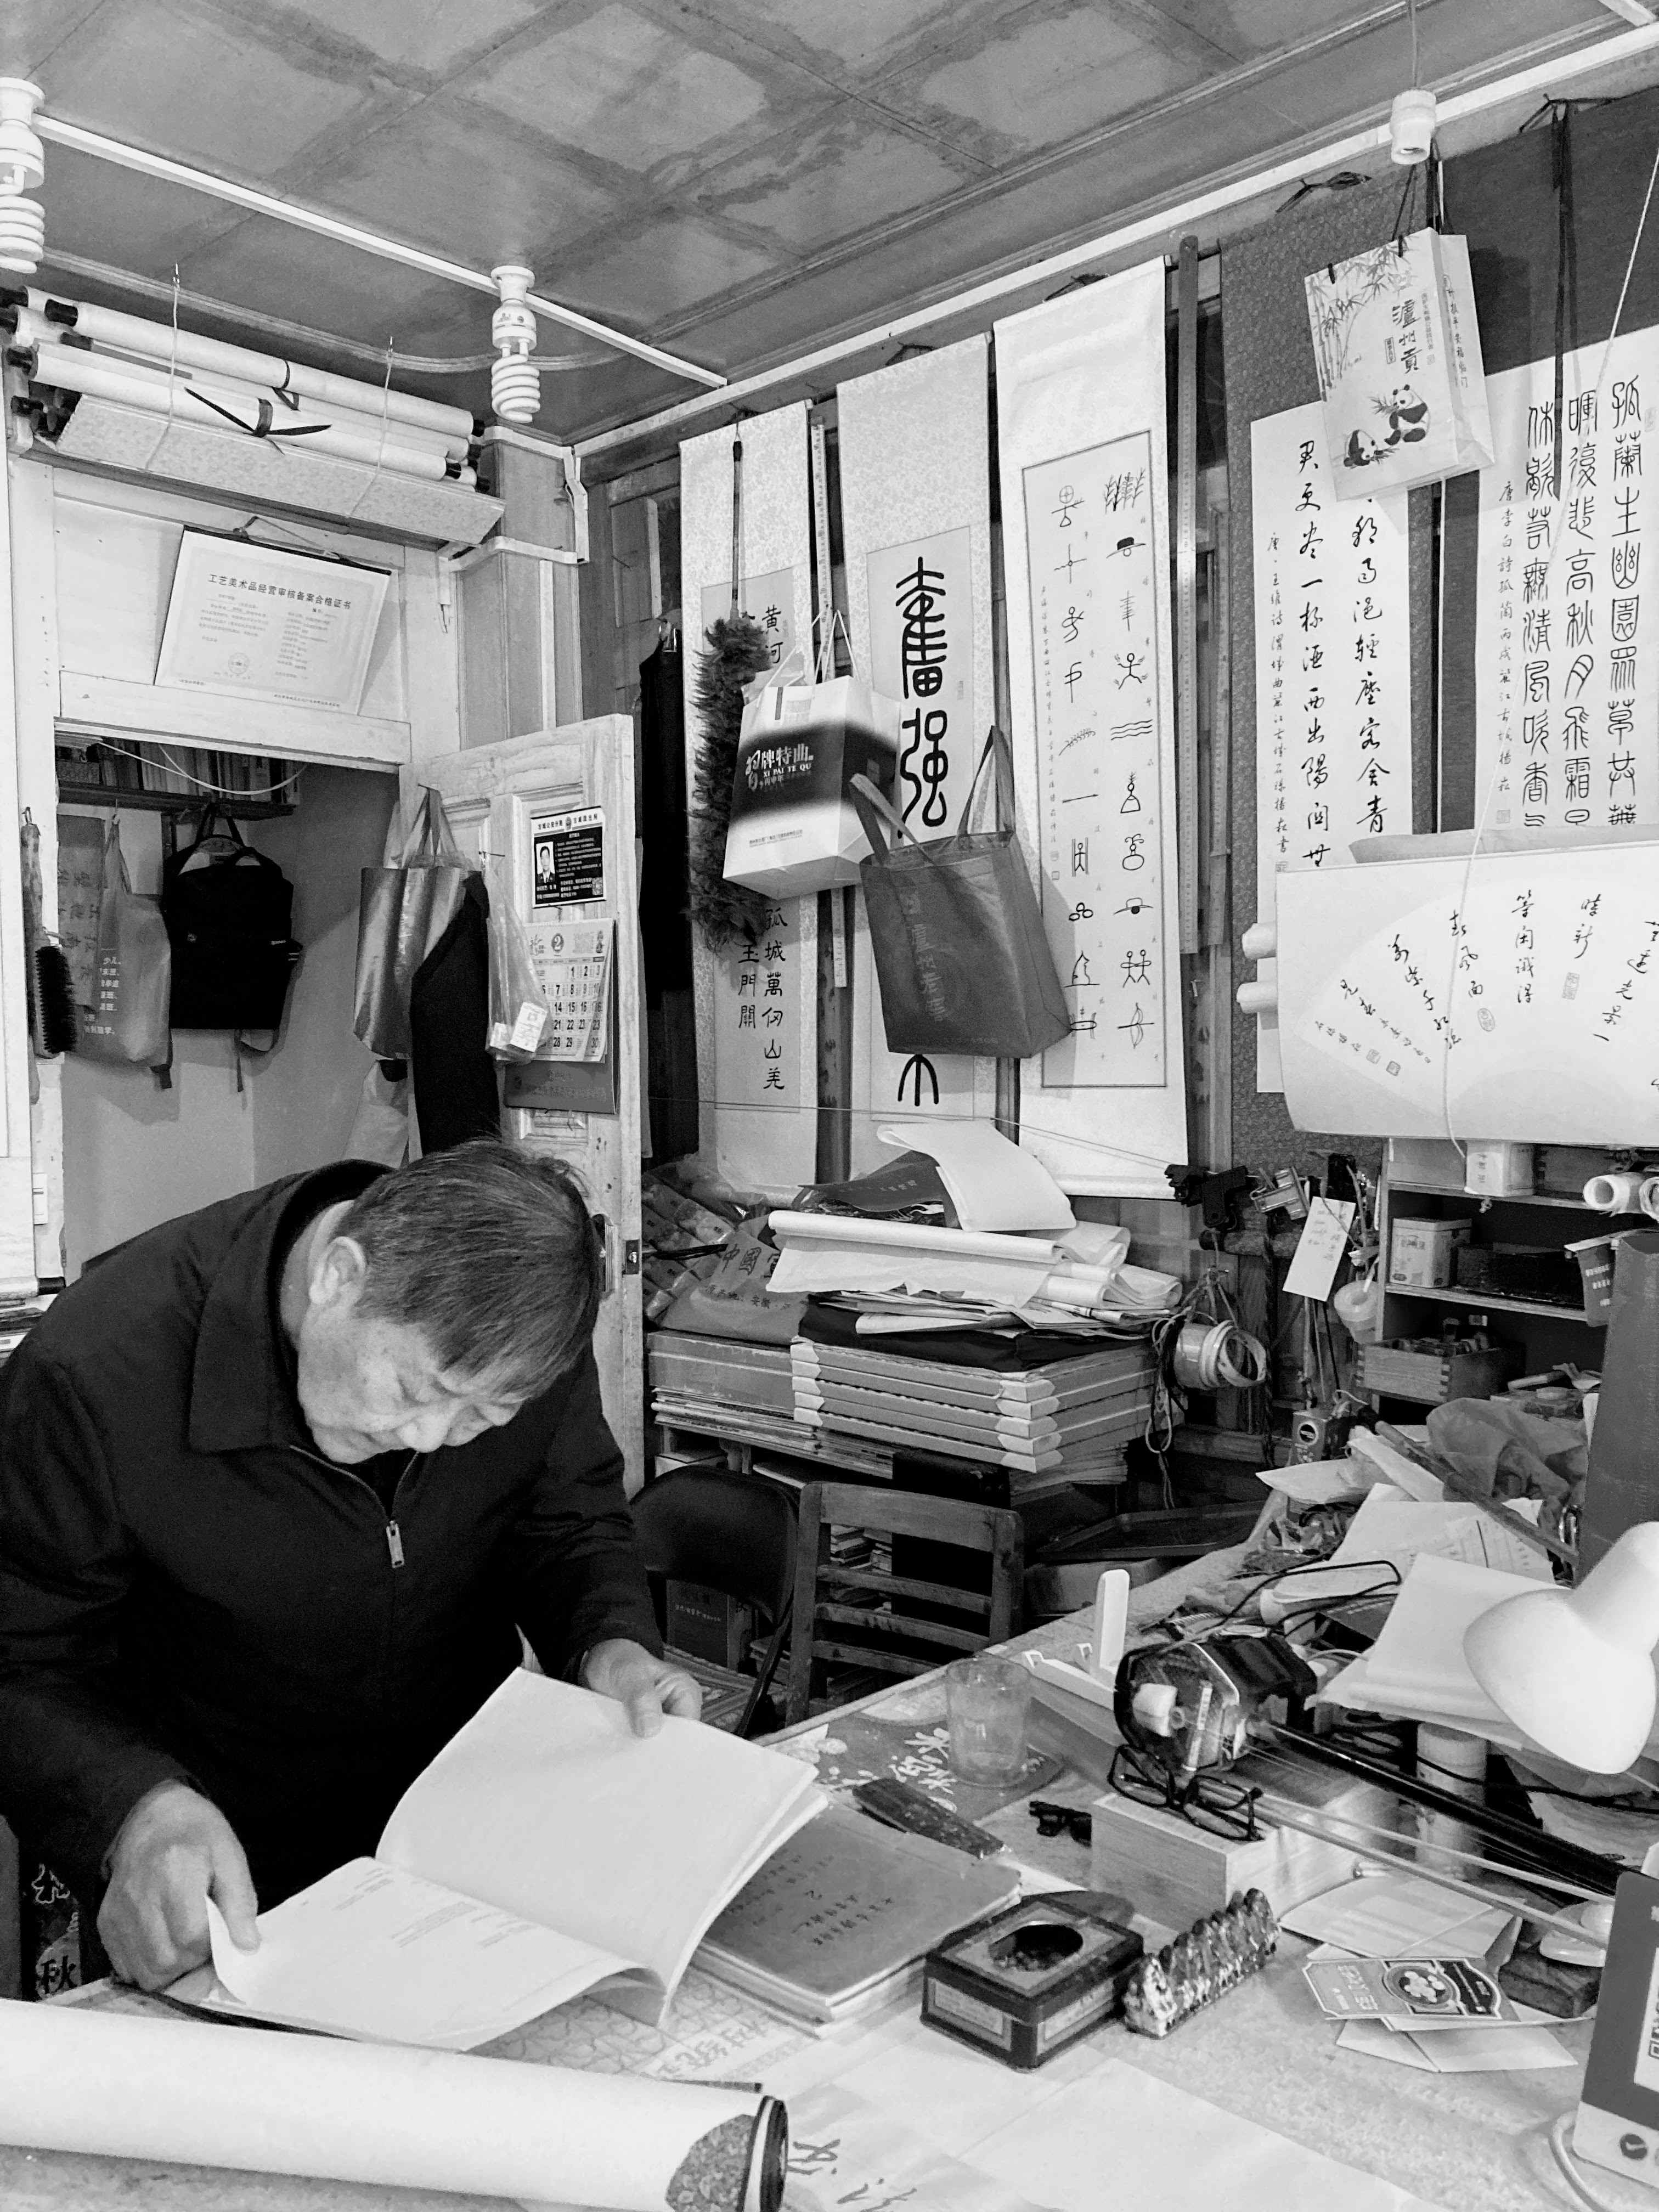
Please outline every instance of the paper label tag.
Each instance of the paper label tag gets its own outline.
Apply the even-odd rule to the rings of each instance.
[[[512,1048],[532,1054],[538,1045],[547,1020],[545,1007],[532,1001],[524,1001],[521,1005],[511,1032],[510,1043]]]

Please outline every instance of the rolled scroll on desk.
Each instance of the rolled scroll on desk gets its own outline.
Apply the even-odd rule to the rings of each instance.
[[[569,2071],[518,2062],[268,2031],[140,2018],[0,1999],[0,2142],[38,2148],[170,2161],[642,2212],[779,2212],[787,2150],[783,2107],[759,2093]]]

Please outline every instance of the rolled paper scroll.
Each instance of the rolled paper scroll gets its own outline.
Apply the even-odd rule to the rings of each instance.
[[[0,2142],[27,2147],[605,2208],[605,2212],[779,2212],[787,2153],[786,2117],[780,2103],[759,2093],[579,2072],[514,2061],[289,2033],[144,2018],[0,1999]]]

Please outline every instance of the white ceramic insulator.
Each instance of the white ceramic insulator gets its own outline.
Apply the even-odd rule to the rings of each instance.
[[[1279,1004],[1279,994],[1276,983],[1257,980],[1243,982],[1237,988],[1236,998],[1239,1009],[1248,1014],[1258,1014],[1277,1011]]]
[[[1242,953],[1246,959],[1257,961],[1275,957],[1277,949],[1276,922],[1258,920],[1243,932],[1240,940]]]
[[[1642,1212],[1659,1222],[1659,1176],[1650,1176],[1643,1181],[1638,1194],[1638,1203]]]
[[[45,212],[41,204],[26,198],[0,197],[0,269],[23,274],[33,273],[45,252]]]
[[[42,185],[45,177],[44,148],[33,126],[35,112],[44,98],[40,86],[21,78],[0,77],[0,188],[14,194],[30,191]]]
[[[539,406],[539,380],[534,363],[527,355],[516,353],[500,356],[491,368],[491,396],[493,410],[501,419],[510,423],[527,423],[533,420]]]

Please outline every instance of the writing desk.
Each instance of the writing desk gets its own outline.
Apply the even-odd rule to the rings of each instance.
[[[1320,2014],[1298,1970],[1310,1946],[1287,1936],[1271,1966],[1159,2042],[1110,2025],[1042,2070],[1040,2081],[1110,2057],[1234,2114],[1393,2183],[1446,2212],[1531,2212],[1574,2203],[1554,2169],[1546,2137],[1549,2122],[1577,2102],[1589,2030],[1567,2024],[1560,2030],[1579,2067],[1529,2073],[1437,2076],[1336,2049],[1337,2026]],[[502,2201],[127,2160],[35,2153],[0,2146],[0,2202],[9,2212],[510,2212]],[[869,2056],[872,2038],[886,2035],[950,2051],[961,2066],[1006,2082],[1006,2069],[921,2027],[914,1996],[879,2021],[853,2023],[812,2046],[807,2070],[824,2079]],[[984,1820],[1029,1863],[1085,1886],[1090,1881],[1089,1851],[1066,1836],[1039,1840],[1023,1798]],[[933,1675],[875,1693],[860,1710],[925,1727],[944,1720],[943,1680]],[[1019,1638],[1011,1649],[1037,1646],[1072,1656],[1086,1617],[1080,1615]],[[1084,1806],[1099,1793],[1079,1776],[1062,1773],[1042,1794]],[[1651,2197],[1598,2173],[1595,2182],[1610,2201],[1649,2212]],[[784,1732],[781,1747],[834,1725],[834,1716]],[[802,2070],[799,2056],[781,2067],[784,2092]]]

